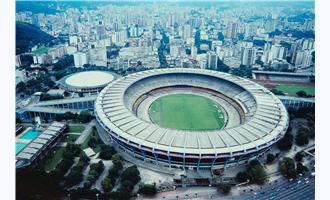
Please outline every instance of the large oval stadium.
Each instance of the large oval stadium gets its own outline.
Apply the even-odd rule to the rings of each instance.
[[[97,121],[109,135],[117,147],[134,157],[148,162],[173,168],[191,169],[210,168],[222,168],[243,163],[262,155],[285,134],[288,126],[288,117],[286,109],[280,100],[268,90],[253,82],[230,74],[200,69],[171,68],[173,69],[159,69],[140,72],[123,77],[111,83],[101,91],[95,103],[95,112]]]

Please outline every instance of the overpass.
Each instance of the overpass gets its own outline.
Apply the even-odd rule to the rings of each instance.
[[[31,104],[25,107],[20,109],[16,112],[19,118],[23,120],[28,119],[30,119],[38,116],[43,118],[52,119],[57,115],[62,115],[67,112],[78,113],[84,110],[92,110],[94,107],[94,103],[97,96],[88,96],[90,97],[69,98],[65,99],[51,100],[47,101],[43,101],[36,103]]]
[[[315,105],[315,98],[309,98],[297,97],[287,96],[277,95],[285,106],[287,107],[285,108],[291,108],[296,109],[308,107],[314,107]]]

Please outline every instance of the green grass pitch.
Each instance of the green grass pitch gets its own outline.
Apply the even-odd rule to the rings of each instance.
[[[149,114],[153,122],[154,122],[165,128],[170,128],[184,130],[210,130],[219,129],[224,126],[224,115],[216,103],[209,99],[198,95],[188,94],[175,94],[162,97],[153,102],[149,109]]]
[[[294,95],[295,96],[297,92],[301,90],[306,92],[307,94],[311,95],[315,95],[315,87],[299,85],[280,84],[277,84],[276,87],[276,89],[281,91],[290,95]]]

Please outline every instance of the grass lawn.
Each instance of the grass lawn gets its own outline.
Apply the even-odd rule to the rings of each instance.
[[[74,143],[79,136],[80,135],[68,134],[65,136],[64,142],[69,142]]]
[[[84,126],[80,125],[69,125],[69,132],[72,133],[79,133],[84,132],[82,131],[86,128]]]
[[[46,52],[48,52],[48,48],[46,47],[41,47],[39,48],[34,51],[33,52],[33,53],[41,55],[40,54],[48,53]]]
[[[296,93],[301,90],[306,92],[307,94],[311,95],[315,95],[315,87],[311,86],[296,85],[282,84],[276,84],[276,89],[281,91],[290,95],[295,95],[296,97]]]
[[[221,110],[217,108],[217,104],[208,98],[197,95],[189,94],[174,94],[162,97],[161,97],[151,104],[149,111],[149,114],[152,120],[153,121],[163,127],[167,128],[171,128],[185,130],[209,130],[222,128],[224,124],[223,114]]]
[[[58,147],[60,148],[55,148],[47,157],[44,163],[44,168],[46,171],[50,171],[54,169],[59,162],[61,161],[65,148],[63,147]]]

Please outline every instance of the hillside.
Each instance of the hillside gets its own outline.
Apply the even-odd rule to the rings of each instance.
[[[20,22],[16,22],[16,54],[18,54],[26,52],[33,46],[39,43],[42,44],[48,43],[54,39],[54,37],[44,32],[37,27],[33,25],[26,23]]]

